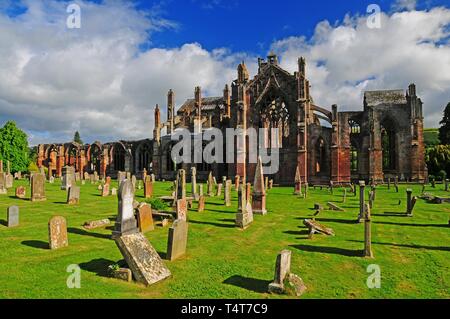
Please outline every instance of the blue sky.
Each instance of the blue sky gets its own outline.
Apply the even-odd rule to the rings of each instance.
[[[450,99],[450,0],[341,0],[291,1],[217,0],[164,0],[150,1],[110,0],[73,0],[81,6],[81,29],[68,29],[66,25],[68,0],[0,0],[0,125],[11,118],[29,134],[30,144],[69,141],[77,129],[86,142],[98,140],[104,142],[122,139],[132,140],[151,137],[155,105],[159,103],[163,120],[166,116],[166,95],[169,88],[175,91],[177,108],[193,95],[195,86],[202,86],[203,96],[220,96],[224,86],[236,79],[236,66],[244,59],[252,76],[256,74],[258,57],[266,57],[271,50],[278,54],[281,66],[292,73],[296,70],[298,57],[303,56],[307,58],[307,71],[315,104],[327,108],[336,103],[340,110],[361,110],[364,90],[406,89],[413,81],[423,101],[426,127],[438,127],[444,107]],[[367,6],[373,3],[378,4],[382,9],[380,29],[368,28]]]

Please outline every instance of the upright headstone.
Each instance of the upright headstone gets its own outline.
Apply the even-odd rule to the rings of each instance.
[[[294,274],[290,272],[291,256],[291,251],[287,250],[282,250],[278,255],[276,261],[275,270],[274,281],[269,284],[268,289],[270,293],[280,294],[284,294],[287,292],[294,295],[299,296],[303,294],[307,289],[303,282],[301,278]],[[294,290],[291,292],[286,290]],[[286,282],[289,287],[286,287]]]
[[[373,206],[374,198],[374,193],[373,191],[369,191],[369,206],[372,210]]]
[[[358,219],[359,222],[363,222],[362,221],[364,217],[365,205],[365,182],[363,181],[359,181],[359,191],[360,189],[359,196],[359,207],[360,209]]]
[[[89,180],[90,178],[90,176],[88,172],[84,172],[84,180]]]
[[[216,196],[219,196],[220,197],[222,193],[222,184],[220,183],[216,185],[217,189],[216,192]]]
[[[63,247],[68,246],[67,228],[66,219],[61,216],[55,216],[50,219],[48,224],[49,238],[49,248],[53,250],[54,249],[62,248]],[[41,175],[43,174],[38,174]]]
[[[144,197],[147,198],[151,198],[153,193],[153,184],[151,180],[151,177],[147,175],[145,180],[144,183]]]
[[[269,188],[269,179],[266,175],[264,181],[265,190],[267,191]]]
[[[64,166],[62,170],[61,190],[67,190],[73,185],[75,185],[75,172],[73,167],[69,166]]]
[[[246,193],[246,188],[243,184],[239,186],[238,195],[238,211],[236,215],[235,226],[241,229],[245,229],[250,225],[253,220],[253,216],[252,212],[247,209],[249,204],[247,200]]]
[[[67,204],[72,205],[74,205],[79,204],[80,194],[80,187],[77,186],[73,184],[69,189],[68,191],[67,200]]]
[[[154,230],[154,226],[152,214],[152,210],[150,205],[146,203],[141,203],[138,208],[137,211],[137,221],[138,227],[140,232],[143,233],[153,230]]]
[[[102,197],[106,197],[110,195],[110,185],[109,183],[105,183],[102,187]]]
[[[5,185],[6,189],[9,189],[13,187],[14,180],[13,175],[9,174],[6,174],[5,179]]]
[[[195,197],[193,198],[198,199],[197,186],[196,176],[197,174],[196,167],[194,166],[192,167],[191,168],[191,189],[192,197]]]
[[[387,185],[389,191],[390,190],[391,178],[392,177],[388,177],[387,181]]]
[[[117,194],[117,189],[116,188],[112,188],[111,190],[111,194],[112,196],[116,196]]]
[[[364,235],[365,238],[364,243],[365,243],[364,248],[364,257],[373,258],[373,254],[371,246],[371,219],[370,208],[368,204],[365,204],[365,213],[364,224],[365,228]]]
[[[36,173],[32,175],[31,182],[31,201],[44,201],[46,200],[45,191],[45,175]]]
[[[346,202],[347,190],[344,186],[343,191],[343,196],[342,203],[345,203]]]
[[[231,206],[231,188],[232,182],[231,180],[227,180],[225,184],[225,188],[224,195],[225,206],[227,207]]]
[[[203,184],[199,184],[199,196],[203,196],[204,195],[203,190]]]
[[[179,219],[186,221],[187,221],[187,202],[185,198],[181,199],[178,199],[176,202],[176,218]]]
[[[445,179],[445,189],[444,189],[447,193],[449,190],[449,179]]]
[[[273,179],[270,179],[269,182],[269,189],[272,189],[273,187]]]
[[[126,172],[120,171],[118,171],[117,176],[119,187],[121,183],[125,180],[126,180]]]
[[[299,195],[302,194],[302,185],[300,171],[299,166],[297,166],[296,169],[294,185],[294,193],[295,195]]]
[[[252,201],[252,209],[254,214],[258,214],[263,215],[267,214],[266,205],[266,194],[264,184],[264,179],[262,163],[261,156],[258,156],[258,162],[256,168],[253,186]]]
[[[131,180],[132,184],[134,189],[136,189],[136,176],[134,175],[132,175]]]
[[[6,181],[6,174],[4,172],[0,172],[0,194],[7,194]]]
[[[406,190],[407,196],[407,201],[406,199],[407,205],[407,210],[406,214],[411,217],[412,215],[413,206],[412,203],[413,203],[412,196],[412,189],[407,188],[409,189]],[[415,200],[414,203],[415,205]]]
[[[307,198],[308,196],[309,184],[310,183],[306,182],[304,184],[304,198]]]
[[[198,202],[198,212],[203,212],[205,207],[205,198],[204,196],[200,196]]]
[[[251,183],[247,183],[246,185],[246,189],[247,201],[248,202],[252,203],[252,196],[251,191],[252,191],[251,187]]]
[[[185,255],[186,251],[188,234],[188,225],[186,221],[181,219],[177,219],[169,229],[168,237],[167,256],[168,260],[172,261],[184,255]]]
[[[235,190],[238,190],[239,189],[240,181],[240,175],[236,175],[235,178]]]
[[[124,235],[133,234],[138,232],[136,219],[134,215],[134,210],[133,206],[134,198],[134,189],[132,184],[130,180],[125,179],[120,185],[118,196],[118,215],[116,220],[115,229],[113,232],[113,239]]]
[[[213,181],[212,172],[210,172],[208,176],[207,185],[207,195],[210,197],[214,196],[213,191],[213,187],[214,183]]]
[[[179,171],[178,169],[177,180],[177,199],[187,198],[186,197],[186,176],[185,171],[184,169],[180,169]]]
[[[9,206],[7,210],[7,226],[10,227],[14,227],[19,225],[19,207],[17,206]]]

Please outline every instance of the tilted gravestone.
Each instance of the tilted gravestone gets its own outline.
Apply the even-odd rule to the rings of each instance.
[[[263,215],[267,214],[266,205],[266,193],[264,183],[264,179],[262,163],[261,156],[259,156],[256,168],[253,186],[252,201],[252,210],[254,214]]]
[[[330,210],[335,211],[343,211],[345,210],[340,207],[330,202],[327,202],[327,205]]]
[[[139,230],[139,231],[143,233],[154,230],[154,226],[152,214],[152,210],[150,205],[146,203],[141,203],[139,207],[138,206],[137,218],[137,222]]]
[[[54,249],[62,248],[63,247],[68,246],[67,228],[66,219],[61,216],[55,216],[50,219],[48,224],[49,238],[49,248],[53,250]]]
[[[110,224],[110,220],[108,219],[101,219],[103,220],[88,221],[83,224],[83,227],[88,230],[97,228],[105,226]]]
[[[26,190],[25,186],[19,186],[15,188],[17,189],[16,190],[15,194],[17,198],[21,198],[22,199],[26,197]]]
[[[299,296],[303,294],[307,289],[300,277],[290,272],[291,256],[291,251],[287,250],[282,250],[277,256],[275,267],[275,273],[273,282],[269,284],[268,289],[269,293],[282,294],[288,293],[289,294]]]
[[[17,206],[9,206],[7,210],[7,226],[10,227],[14,227],[19,225],[19,207]]]
[[[45,175],[36,173],[32,175],[31,182],[31,201],[44,201],[46,200],[45,191]]]
[[[113,238],[115,238],[123,235],[132,234],[138,232],[136,219],[134,215],[134,210],[133,206],[134,198],[134,189],[132,184],[130,180],[124,180],[120,185],[118,196],[119,201],[118,204],[118,215],[116,220],[115,229],[113,232]]]
[[[169,229],[168,238],[167,255],[167,259],[171,261],[176,259],[182,256],[186,253],[187,242],[188,232],[188,225],[185,220],[177,219]]]
[[[115,242],[127,264],[131,270],[136,281],[142,283],[147,286],[151,285],[166,278],[171,276],[171,272],[164,264],[159,255],[147,239],[141,232],[125,235],[115,238]]]
[[[312,239],[313,235],[316,233],[321,233],[326,235],[333,236],[335,235],[334,230],[330,228],[323,225],[314,220],[308,219],[304,219],[303,224],[308,228],[309,234],[309,238]]]
[[[73,185],[69,188],[67,198],[67,204],[72,205],[74,205],[79,204],[80,194],[80,187]]]

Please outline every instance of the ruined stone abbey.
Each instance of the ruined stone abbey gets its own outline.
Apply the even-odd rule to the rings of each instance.
[[[400,90],[366,91],[361,111],[340,112],[337,105],[333,105],[330,110],[314,103],[305,69],[306,63],[302,57],[298,61],[298,71],[292,74],[279,67],[277,55],[270,55],[267,60],[259,59],[258,74],[251,79],[244,63],[238,64],[237,79],[225,87],[221,97],[203,97],[200,87],[195,88],[194,98],[188,100],[176,111],[175,92],[169,90],[167,97],[167,121],[162,122],[159,107],[155,108],[155,125],[152,138],[136,141],[122,141],[81,145],[73,142],[62,144],[42,144],[38,146],[38,166],[48,167],[51,175],[61,176],[63,166],[74,166],[77,172],[97,173],[101,176],[116,177],[119,171],[127,171],[141,177],[144,171],[155,174],[156,178],[169,180],[174,179],[178,168],[188,169],[195,165],[199,179],[205,179],[211,170],[217,179],[222,176],[233,177],[237,175],[253,180],[256,164],[247,163],[228,164],[224,163],[176,164],[171,160],[171,149],[176,142],[171,140],[171,133],[178,128],[188,128],[194,136],[212,127],[224,130],[228,128],[278,128],[279,136],[266,136],[264,143],[267,147],[275,144],[279,146],[281,170],[269,177],[277,184],[293,185],[297,166],[299,167],[302,180],[316,185],[330,182],[345,183],[356,180],[379,182],[391,177],[420,182],[427,178],[427,170],[424,157],[422,101],[417,97],[415,84],[411,84],[406,91]],[[248,157],[248,149],[245,135],[238,137],[236,154]]]

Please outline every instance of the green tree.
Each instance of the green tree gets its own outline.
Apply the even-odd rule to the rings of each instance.
[[[450,145],[437,145],[426,150],[426,161],[428,169],[430,175],[438,176],[442,176],[444,171],[446,174],[446,176],[450,176]]]
[[[76,131],[74,135],[74,142],[78,143],[82,145],[83,144],[83,140],[82,142],[80,135],[78,131]]]
[[[29,159],[29,151],[27,137],[26,133],[17,127],[15,121],[8,121],[3,128],[0,128],[0,159],[2,159],[5,166],[7,161],[10,161],[11,167],[11,172],[23,171],[27,171],[30,160]]]
[[[440,123],[442,125],[439,129],[439,138],[441,143],[444,144],[450,144],[450,102],[449,102],[446,107],[444,111],[444,115],[443,118]]]

